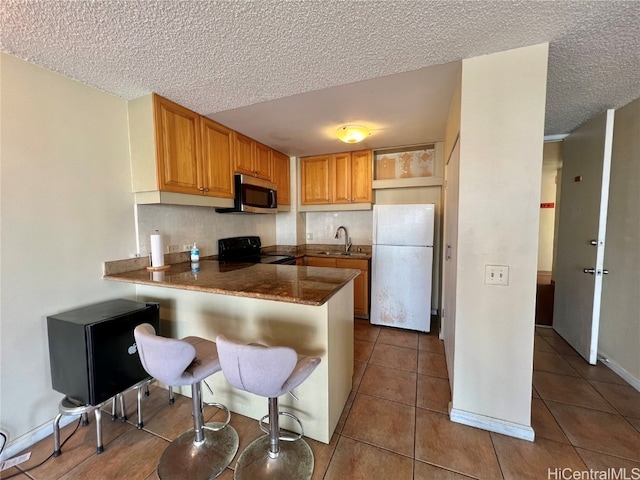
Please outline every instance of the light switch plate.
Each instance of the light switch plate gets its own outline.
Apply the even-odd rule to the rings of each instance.
[[[307,233],[306,235],[306,239],[309,240],[313,240],[313,234],[311,233]]]
[[[485,284],[490,285],[498,285],[507,286],[509,283],[509,266],[491,265],[485,265]]]

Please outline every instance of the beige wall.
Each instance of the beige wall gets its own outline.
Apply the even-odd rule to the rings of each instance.
[[[533,46],[465,60],[462,67],[459,192],[459,218],[456,299],[454,384],[452,406],[455,411],[479,420],[504,422],[524,433],[530,430],[530,417],[536,275],[537,267],[539,202],[540,197],[548,44]],[[508,286],[484,285],[485,265],[506,265],[510,269]]]
[[[2,53],[0,78],[2,155],[1,162],[1,285],[0,428],[8,433],[10,442],[54,418],[62,395],[51,389],[46,316],[106,299],[135,296],[134,286],[102,281],[102,263],[105,259],[125,258],[136,250],[133,200],[130,181],[126,102],[122,100]]]
[[[613,143],[604,265],[610,272],[603,280],[600,332],[598,351],[635,379],[635,384],[640,386],[640,310],[640,248],[640,134],[640,98],[615,112]]]

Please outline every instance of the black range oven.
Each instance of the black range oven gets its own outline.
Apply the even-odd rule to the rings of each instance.
[[[233,237],[218,240],[218,260],[222,263],[238,263],[238,262],[255,264],[257,263],[295,265],[295,257],[288,255],[267,254],[261,253],[261,242],[259,236],[245,236],[241,237]]]

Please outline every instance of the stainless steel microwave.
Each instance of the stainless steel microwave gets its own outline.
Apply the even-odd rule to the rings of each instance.
[[[277,213],[277,187],[275,183],[265,180],[241,174],[235,174],[234,184],[235,190],[234,207],[230,208],[218,208],[215,210],[219,213]]]

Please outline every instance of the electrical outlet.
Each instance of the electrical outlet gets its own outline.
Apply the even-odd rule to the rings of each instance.
[[[496,285],[507,286],[509,282],[509,266],[491,265],[485,265],[485,284],[490,285]]]
[[[190,251],[192,246],[192,244],[186,244],[182,246],[182,251]]]
[[[178,253],[180,250],[180,246],[178,245],[169,245],[168,249],[168,253]]]
[[[306,236],[306,240],[313,240],[313,233],[307,233]]]

